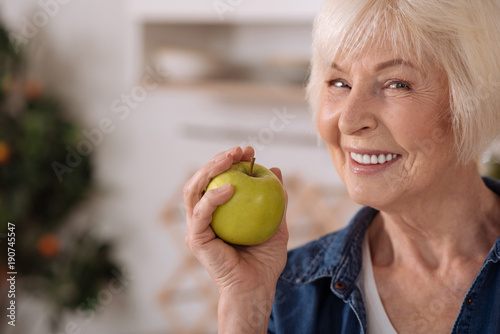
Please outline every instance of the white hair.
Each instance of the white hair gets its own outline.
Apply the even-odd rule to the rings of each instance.
[[[311,75],[307,89],[311,108],[316,118],[319,109],[322,91],[328,71],[334,59],[340,56],[353,58],[366,53],[377,43],[391,46],[399,55],[425,69],[432,64],[437,64],[447,75],[452,124],[459,161],[466,163],[477,159],[480,154],[486,150],[500,133],[500,0],[326,0],[318,14],[314,23],[313,42],[313,55],[311,65]]]

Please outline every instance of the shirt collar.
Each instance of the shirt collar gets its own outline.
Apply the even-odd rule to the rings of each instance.
[[[378,211],[368,207],[364,207],[354,216],[348,226],[343,229],[331,234],[329,234],[313,242],[294,250],[290,251],[288,255],[288,263],[293,264],[286,267],[282,274],[281,278],[288,281],[292,281],[297,284],[306,284],[322,278],[328,278],[332,279],[332,287],[335,283],[340,282],[342,289],[332,289],[344,296],[351,292],[357,277],[360,271],[362,258],[362,244],[366,229],[371,222]]]

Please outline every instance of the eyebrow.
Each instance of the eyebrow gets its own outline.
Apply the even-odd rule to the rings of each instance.
[[[402,59],[393,59],[395,60],[391,60],[378,64],[375,68],[376,71],[379,71],[389,67],[396,66],[406,66],[410,67],[414,69],[415,68],[414,65],[409,62]]]
[[[415,69],[415,66],[411,63],[402,59],[397,58],[399,59],[395,59],[383,62],[379,64],[375,67],[375,71],[377,72],[390,67],[397,66],[407,66],[411,68]],[[333,61],[331,66],[332,68],[341,72],[345,72],[341,67],[341,66],[334,62]]]

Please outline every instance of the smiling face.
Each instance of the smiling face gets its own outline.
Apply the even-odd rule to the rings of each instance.
[[[409,60],[403,59],[389,49],[381,48],[366,56],[353,60],[335,59],[326,74],[321,96],[321,104],[318,116],[318,129],[329,150],[338,173],[346,185],[351,198],[358,203],[371,206],[381,210],[399,203],[410,203],[418,196],[425,196],[430,193],[446,189],[446,184],[453,175],[453,169],[457,168],[454,141],[450,123],[449,103],[446,76],[437,67],[430,71],[421,70]]]

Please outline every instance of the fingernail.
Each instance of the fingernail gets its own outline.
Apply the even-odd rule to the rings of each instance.
[[[229,190],[230,184],[231,183],[228,183],[218,188],[218,191],[221,192],[226,191],[228,188]]]

